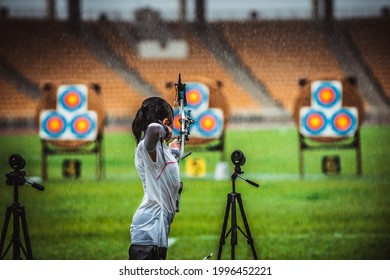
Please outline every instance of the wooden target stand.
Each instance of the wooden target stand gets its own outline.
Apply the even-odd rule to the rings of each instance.
[[[103,106],[102,98],[100,88],[100,86],[96,84],[88,84],[88,110],[96,111],[98,117],[97,122],[97,138],[93,141],[71,140],[49,140],[41,139],[41,174],[42,180],[48,180],[48,160],[49,156],[62,155],[96,155],[96,179],[101,180],[104,176],[104,157],[103,136],[105,113]],[[36,120],[39,128],[39,115],[42,110],[56,110],[57,100],[57,91],[58,85],[50,83],[46,83],[43,88],[43,94],[37,110]],[[77,84],[75,83],[61,83],[64,84]]]
[[[48,160],[49,156],[62,155],[96,155],[96,179],[101,180],[104,176],[103,139],[102,135],[98,135],[97,139],[95,141],[73,146],[74,147],[61,147],[59,141],[55,141],[41,140],[41,175],[43,180],[48,180]]]
[[[190,136],[190,138],[186,145],[189,146],[188,150],[195,151],[201,151],[216,152],[220,153],[220,161],[225,161],[225,129],[230,117],[231,112],[225,97],[224,98],[223,84],[221,81],[203,77],[195,76],[191,76],[183,75],[183,83],[189,82],[200,83],[206,85],[209,89],[210,94],[209,97],[209,108],[217,108],[222,110],[224,115],[224,126],[223,131],[221,135],[218,139],[196,138]],[[175,82],[171,81],[166,83],[166,91],[163,96],[165,100],[171,100],[172,106],[175,102],[176,91],[175,86]]]
[[[299,133],[299,173],[300,177],[304,177],[304,152],[312,150],[335,150],[333,149],[342,150],[354,149],[356,154],[356,174],[360,176],[362,175],[362,161],[361,150],[360,133],[359,128],[354,135],[354,136],[339,142],[335,143],[317,143],[319,142],[310,138],[306,137]]]
[[[342,107],[355,107],[358,111],[358,127],[354,135],[350,137],[341,137],[337,138],[333,137],[307,137],[301,134],[298,129],[299,147],[298,161],[299,165],[299,174],[301,178],[304,176],[304,152],[314,150],[355,150],[356,160],[356,174],[361,177],[362,173],[362,159],[360,133],[360,126],[364,117],[364,107],[362,98],[358,93],[356,81],[354,78],[349,77],[345,78],[326,78],[314,79],[317,80],[325,80],[323,81],[338,80],[342,82]],[[299,82],[299,87],[300,93],[295,105],[294,112],[294,119],[298,128],[300,126],[300,118],[299,113],[301,107],[306,107],[311,106],[311,81],[302,78]]]

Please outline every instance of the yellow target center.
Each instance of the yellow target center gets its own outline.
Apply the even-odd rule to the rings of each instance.
[[[86,131],[88,128],[89,127],[89,123],[85,120],[81,120],[76,123],[76,127],[77,131]]]
[[[51,120],[50,119],[49,125],[49,129],[52,131],[59,131],[62,127],[62,123],[59,119],[55,118]]]
[[[321,91],[321,98],[323,102],[328,103],[333,100],[333,91],[329,89],[323,89],[325,90]]]
[[[310,118],[309,121],[309,126],[314,128],[318,128],[321,127],[322,123],[322,119],[321,118],[317,116],[314,116]]]
[[[213,128],[215,124],[215,120],[213,118],[209,117],[205,117],[202,121],[202,126],[206,129],[208,130]]]
[[[187,97],[188,101],[193,104],[196,103],[198,103],[200,99],[200,95],[199,92],[195,91],[196,90],[192,90],[188,92]]]
[[[79,100],[79,96],[76,94],[72,93],[67,95],[66,100],[67,104],[73,106],[78,104]]]
[[[344,128],[348,126],[349,124],[349,119],[347,117],[343,116],[339,117],[338,117],[336,121],[336,123],[337,127]]]

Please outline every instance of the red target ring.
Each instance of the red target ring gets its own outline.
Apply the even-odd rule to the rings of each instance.
[[[181,126],[181,122],[180,120],[181,118],[179,109],[175,109],[174,112],[173,129],[173,133],[176,135],[180,135]]]
[[[202,96],[201,92],[197,89],[191,89],[189,90],[188,90],[186,95],[187,99],[187,101],[191,106],[196,107],[202,102]]]
[[[333,89],[331,88],[322,88],[319,92],[319,101],[320,99],[322,103],[328,105],[335,101],[336,95]]]
[[[331,124],[332,124],[332,129],[337,133],[341,135],[345,135],[355,130],[357,126],[357,122],[356,118],[352,113],[347,110],[343,109],[345,110],[341,110],[338,112],[333,116]]]
[[[222,130],[223,126],[223,119],[219,116],[218,111],[216,111],[208,110],[202,114],[198,117],[197,128],[199,132],[202,136],[209,137],[213,137],[219,133]]]
[[[50,112],[41,122],[41,128],[42,130],[48,137],[53,138],[60,138],[63,133],[65,132],[66,128],[66,121],[64,117],[58,113],[56,112]]]
[[[326,82],[319,86],[313,93],[313,97],[315,102],[322,107],[329,108],[330,108],[340,101],[341,97],[341,94],[339,90],[332,84],[328,82]]]
[[[59,104],[61,109],[71,112],[73,112],[80,109],[84,107],[86,107],[86,96],[80,89],[75,86],[70,86],[60,93],[58,99]]]
[[[211,131],[216,128],[215,127],[217,123],[215,118],[213,117],[215,116],[205,115],[200,121],[200,125],[204,131]]]
[[[47,130],[54,134],[59,134],[64,129],[65,125],[62,118],[61,118],[57,116],[54,116],[47,120],[46,126]]]
[[[74,109],[79,107],[81,102],[81,98],[79,94],[76,92],[69,92],[64,95],[64,102],[68,108],[73,109]]]
[[[78,116],[72,120],[71,125],[71,130],[74,135],[78,138],[85,138],[91,135],[95,129],[96,125],[94,121],[87,113],[83,115]]]
[[[188,109],[193,111],[198,110],[207,109],[208,105],[209,92],[209,88],[205,85],[201,83],[188,83],[186,86],[186,97],[187,101]]]
[[[327,120],[325,114],[319,111],[310,110],[307,114],[303,116],[302,120],[302,124],[305,129],[310,133],[314,135],[318,135],[319,134],[324,130],[327,124]]]

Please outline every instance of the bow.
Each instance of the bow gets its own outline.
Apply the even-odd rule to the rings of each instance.
[[[191,154],[191,152],[184,153],[185,141],[188,141],[189,139],[191,125],[196,121],[191,118],[191,110],[188,110],[188,114],[187,117],[184,109],[187,105],[186,90],[186,84],[181,83],[181,76],[180,72],[178,78],[178,82],[179,83],[175,84],[176,88],[176,101],[180,108],[179,112],[180,116],[180,134],[178,137],[178,141],[180,142],[181,146],[179,161],[183,159]],[[179,212],[179,208],[181,193],[183,189],[183,184],[181,181],[180,184],[181,186],[178,195],[176,205],[176,212]]]
[[[180,161],[191,154],[191,152],[184,153],[185,141],[188,141],[189,139],[191,125],[196,121],[191,118],[191,110],[188,110],[188,114],[187,117],[184,109],[187,105],[186,90],[186,84],[181,83],[181,75],[180,72],[178,78],[178,82],[179,83],[175,84],[176,88],[176,101],[180,108],[179,115],[180,113],[180,134],[178,138],[179,141],[181,145],[180,156]]]

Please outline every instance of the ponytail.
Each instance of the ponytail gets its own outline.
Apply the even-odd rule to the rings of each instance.
[[[136,141],[137,146],[140,141],[141,141],[146,130],[150,123],[161,121],[165,118],[167,118],[173,121],[173,110],[171,106],[163,99],[159,97],[151,97],[144,100],[141,107],[137,112],[133,121],[132,126],[132,131]]]
[[[134,135],[136,140],[136,144],[139,145],[137,144],[141,141],[143,134],[142,136],[143,133],[146,129],[145,125],[146,123],[146,115],[142,106],[137,112],[134,120],[132,124],[132,131]]]

